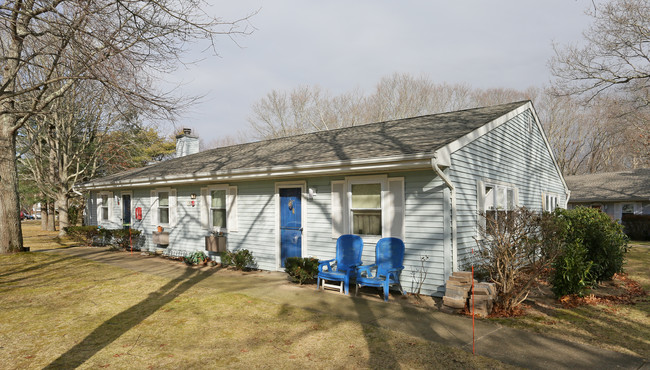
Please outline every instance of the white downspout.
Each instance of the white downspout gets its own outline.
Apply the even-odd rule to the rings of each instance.
[[[457,240],[457,233],[456,200],[456,190],[449,177],[445,175],[438,165],[437,153],[434,152],[431,162],[432,168],[450,190],[451,196],[451,210],[452,232],[452,271],[458,271],[458,263]]]

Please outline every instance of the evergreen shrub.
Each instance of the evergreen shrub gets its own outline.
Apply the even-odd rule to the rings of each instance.
[[[285,261],[285,272],[295,281],[301,285],[307,283],[313,283],[316,279],[318,272],[319,260],[315,258],[309,257],[302,258],[300,257],[288,257]]]

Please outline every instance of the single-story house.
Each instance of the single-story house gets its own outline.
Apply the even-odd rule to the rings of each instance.
[[[640,168],[638,169],[625,171],[566,176],[565,180],[571,191],[571,197],[568,204],[569,209],[581,206],[596,208],[606,213],[615,220],[621,221],[624,215],[650,215],[650,168]]]
[[[569,193],[532,103],[522,102],[382,122],[219,148],[177,158],[84,183],[78,187],[88,192],[88,224],[120,229],[125,224],[142,231],[146,238],[144,248],[153,251],[161,248],[164,239],[166,254],[206,250],[205,237],[216,231],[226,234],[228,250],[249,249],[261,270],[281,270],[286,256],[311,256],[321,259],[334,258],[337,236],[349,233],[360,234],[364,240],[363,263],[374,263],[374,245],[380,237],[393,236],[403,239],[407,248],[401,280],[405,290],[414,291],[420,282],[422,294],[443,295],[445,281],[452,272],[464,268],[476,243],[478,214],[486,210],[503,211],[522,205],[537,210],[565,207]],[[179,156],[197,139],[188,132],[179,136]],[[162,225],[166,234],[162,240],[155,230]],[[421,282],[419,272],[426,269],[426,279]]]

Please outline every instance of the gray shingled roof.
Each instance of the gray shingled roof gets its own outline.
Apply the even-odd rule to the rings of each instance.
[[[356,126],[345,128],[218,148],[140,168],[127,171],[91,181],[83,185],[92,185],[98,183],[129,181],[136,179],[155,179],[170,176],[216,173],[227,171],[258,168],[271,168],[279,166],[294,166],[341,161],[423,154],[428,154],[523,105],[529,101],[522,101],[502,105],[451,112]]]
[[[619,201],[639,200],[646,201],[650,201],[650,168],[626,171],[590,174],[584,175],[566,176],[565,180],[571,192],[570,202]]]

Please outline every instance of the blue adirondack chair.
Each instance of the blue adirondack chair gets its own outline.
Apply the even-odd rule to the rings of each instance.
[[[345,294],[349,295],[349,281],[355,275],[357,266],[362,264],[361,259],[363,244],[362,237],[355,235],[346,234],[339,237],[336,246],[336,258],[319,262],[317,281],[317,289],[320,289],[322,280],[323,287],[337,288],[341,291],[345,290]],[[341,282],[339,286],[328,284],[324,281],[336,281]]]
[[[403,241],[398,238],[389,237],[380,239],[376,245],[376,262],[372,265],[360,266],[357,270],[355,296],[358,292],[359,286],[383,287],[384,300],[388,301],[390,285],[398,285],[401,293],[404,294],[400,281],[400,273],[404,268],[403,264],[405,249]]]

